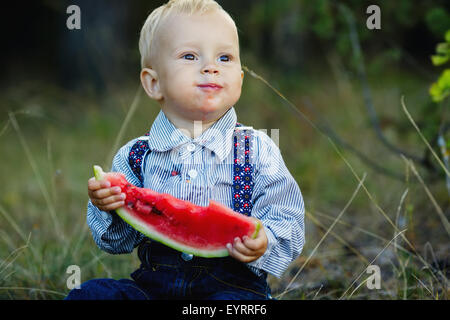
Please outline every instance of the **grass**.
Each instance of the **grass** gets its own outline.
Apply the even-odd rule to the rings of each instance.
[[[236,107],[240,122],[258,128],[280,128],[280,145],[286,164],[300,185],[306,204],[306,243],[301,256],[294,261],[281,279],[269,277],[274,296],[284,299],[448,299],[448,194],[445,187],[445,170],[435,154],[432,159],[442,171],[440,179],[430,184],[426,170],[407,159],[388,152],[376,138],[367,121],[358,83],[336,71],[332,77],[311,74],[284,82],[282,77],[260,67],[253,68],[261,77],[247,70],[242,98]],[[30,83],[14,88],[4,88],[1,96],[3,108],[0,115],[0,146],[2,153],[0,176],[7,183],[0,187],[0,299],[60,299],[68,293],[66,269],[71,265],[80,265],[82,281],[100,277],[125,278],[140,264],[135,253],[128,255],[110,255],[99,250],[94,243],[86,223],[86,182],[92,175],[92,164],[98,164],[108,169],[115,150],[126,141],[147,131],[159,110],[157,105],[145,97],[137,83],[123,85],[102,95],[72,93],[50,83]],[[427,148],[427,142],[414,120],[428,97],[425,89],[428,85],[419,77],[400,70],[386,70],[372,88],[375,105],[384,124],[383,131],[392,143],[417,153]],[[396,179],[380,174],[359,157],[338,145],[318,128],[319,116],[326,120],[343,139],[375,162],[399,174],[403,179]],[[381,289],[371,291],[366,285],[370,275],[365,272],[369,264],[379,265],[381,272]]]

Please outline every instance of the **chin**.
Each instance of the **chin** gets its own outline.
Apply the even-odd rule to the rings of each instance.
[[[212,120],[217,119],[227,111],[230,107],[226,107],[222,105],[218,105],[210,103],[203,103],[203,104],[195,107],[191,109],[191,116],[194,116],[196,119],[204,121],[205,120]]]
[[[203,121],[207,120],[208,121],[214,120],[218,120],[221,116],[227,112],[231,106],[230,107],[212,108],[207,108],[209,107],[203,108],[202,107],[199,113],[200,113]]]
[[[221,115],[221,113],[217,111],[213,110],[199,110],[197,109],[191,113],[192,120],[197,121],[207,121],[207,122],[218,119]]]

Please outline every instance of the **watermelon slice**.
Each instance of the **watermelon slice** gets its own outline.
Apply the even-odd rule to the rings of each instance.
[[[124,206],[116,210],[117,214],[126,222],[140,232],[152,239],[160,242],[176,250],[202,257],[223,257],[229,255],[225,244],[233,242],[235,237],[242,237],[246,235],[252,238],[256,237],[261,226],[260,223],[221,204],[211,201],[208,207],[201,207],[187,201],[180,200],[168,194],[162,194],[146,188],[140,188],[130,184],[122,173],[105,173],[100,166],[94,166],[95,179],[100,181],[106,179],[111,183],[111,187],[119,186],[126,197]]]

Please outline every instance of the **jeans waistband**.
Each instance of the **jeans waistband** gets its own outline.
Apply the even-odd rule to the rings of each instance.
[[[244,263],[238,261],[230,257],[210,258],[206,258],[194,256],[191,260],[184,260],[182,257],[182,253],[158,242],[146,239],[139,245],[138,252],[138,256],[142,264],[149,267],[153,264],[168,264],[172,265],[185,266],[219,267],[233,271],[238,271],[242,272],[244,270],[249,273],[253,274]]]

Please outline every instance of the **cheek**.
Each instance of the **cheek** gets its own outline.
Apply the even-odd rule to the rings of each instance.
[[[190,85],[191,84],[186,81],[186,77],[181,74],[177,74],[170,77],[170,81],[166,81],[164,84],[164,88],[163,91],[167,97],[167,98],[171,98],[173,99],[187,97],[191,95],[192,94],[192,90]]]
[[[193,78],[192,74],[192,70],[190,68],[175,66],[173,66],[166,69],[161,78],[163,79],[161,86],[162,91],[167,94],[173,96],[178,96],[184,93],[188,92],[189,85],[191,84]]]
[[[236,76],[232,82],[232,83],[230,86],[230,95],[233,99],[237,101],[241,95],[242,87],[243,82],[241,77],[239,73],[239,76]]]

